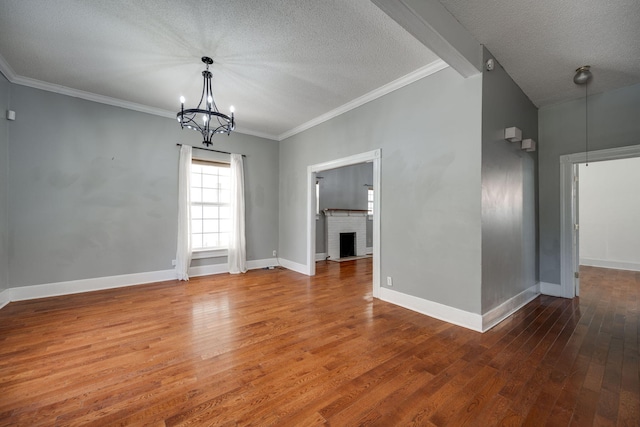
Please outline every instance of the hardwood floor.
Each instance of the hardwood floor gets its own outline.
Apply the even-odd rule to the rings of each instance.
[[[157,426],[202,425],[352,426],[359,425],[493,426],[640,425],[640,391],[638,338],[640,273],[582,268],[582,297],[572,300],[541,296],[484,335],[455,326],[371,298],[371,259],[343,263],[319,263],[315,279],[285,270],[257,270],[239,276],[221,275],[82,294],[13,303],[0,310],[0,425],[148,425]]]

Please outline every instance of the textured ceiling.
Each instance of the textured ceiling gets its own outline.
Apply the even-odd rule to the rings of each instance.
[[[57,85],[142,105],[168,116],[177,110],[179,95],[185,95],[188,107],[200,97],[203,54],[215,58],[213,89],[219,106],[223,113],[234,104],[240,131],[279,139],[293,130],[399,78],[430,65],[439,58],[368,0],[55,0],[0,0],[0,65],[26,84]],[[589,92],[595,93],[640,82],[640,0],[537,0],[442,0],[442,4],[491,52],[535,104],[540,106],[583,96],[583,90],[572,83],[575,67],[592,64],[594,79]]]
[[[0,0],[0,54],[16,76],[85,91],[170,112],[179,109],[179,95],[185,95],[187,108],[198,101],[202,86],[200,57],[205,55],[213,57],[213,88],[218,106],[224,113],[234,104],[239,131],[276,137],[439,59],[368,0],[212,0],[113,0],[105,1],[67,0]]]
[[[478,41],[486,46],[521,88],[538,107],[578,97],[584,96],[584,89],[575,85],[572,80],[576,68],[583,65],[592,65],[593,80],[589,87],[590,93],[602,92],[640,82],[640,0],[477,0],[441,0],[441,2]]]

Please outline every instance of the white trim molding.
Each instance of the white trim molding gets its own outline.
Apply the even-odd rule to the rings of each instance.
[[[540,295],[539,284],[536,284],[526,289],[517,295],[513,297],[486,313],[482,315],[482,332],[485,332],[492,328],[519,310],[524,306],[536,298]]]
[[[85,279],[52,283],[18,287],[10,288],[12,301],[19,301],[88,292],[144,284],[172,280],[176,280],[176,274],[174,269],[167,270],[120,275]]]
[[[229,272],[228,263],[224,262],[225,263],[207,265],[199,266],[190,266],[188,274],[190,278],[203,276],[220,274]]]
[[[434,318],[479,332],[483,333],[489,330],[519,310],[540,295],[539,284],[535,284],[491,310],[483,315],[469,312],[425,299],[403,293],[384,287],[380,288],[380,299],[385,301]]]
[[[107,105],[128,109],[175,120],[176,114],[175,112],[149,106],[93,93],[76,89],[31,78],[21,76],[15,73],[4,57],[0,54],[0,71],[7,79],[11,83],[55,93],[86,100]],[[279,141],[277,136],[265,133],[253,131],[239,126],[234,132]]]
[[[577,174],[577,164],[587,162],[587,152],[570,154],[559,156],[560,168],[560,195],[561,199],[560,212],[560,279],[561,297],[572,298],[576,295],[576,280],[574,276],[574,266],[579,257],[579,253],[574,253],[573,242],[574,225],[579,217],[577,206],[573,206],[573,193],[575,189],[575,178]],[[634,145],[588,152],[588,161],[592,162],[640,157],[640,145]],[[540,287],[544,294],[544,288]]]
[[[0,309],[1,309],[12,301],[11,295],[11,291],[10,289],[6,289],[1,292],[0,293]]]
[[[283,140],[301,132],[331,119],[414,82],[449,67],[447,63],[439,59],[431,63],[391,82],[318,117],[279,135],[275,135],[254,131],[240,127],[235,130],[239,133],[279,141]],[[26,77],[21,76],[16,74],[5,59],[0,54],[0,72],[12,83],[95,102],[168,118],[175,119],[175,112],[93,93]]]
[[[479,332],[483,332],[482,328],[483,320],[481,314],[472,313],[435,302],[399,292],[388,288],[382,287],[380,290],[380,299],[387,302],[403,307],[408,309],[440,320],[460,326]]]
[[[201,266],[193,266],[189,268],[189,277],[195,277],[219,274],[228,273],[229,271],[227,262]],[[253,260],[247,261],[247,269],[252,270],[273,267],[278,265],[276,258],[267,258],[269,259]]]
[[[157,282],[176,280],[175,269],[104,277],[69,281],[10,288],[0,292],[0,308],[12,301],[20,301],[72,294],[139,285]],[[195,277],[215,274],[228,273],[228,263],[190,267],[189,271],[190,277]],[[247,261],[247,266],[249,270],[265,268],[277,265],[277,260],[273,258]]]
[[[203,259],[223,257],[228,257],[228,251],[225,247],[225,249],[218,249],[200,250],[196,250],[192,251],[192,259]]]
[[[378,98],[412,83],[423,78],[449,67],[447,63],[440,59],[431,63],[387,84],[368,93],[305,123],[279,135],[277,139],[281,141],[340,115]]]
[[[373,164],[374,211],[372,228],[373,236],[373,269],[372,274],[373,278],[372,291],[373,298],[380,298],[380,216],[381,198],[380,194],[381,182],[381,148],[371,151],[357,154],[346,157],[308,166],[307,172],[307,248],[306,265],[303,270],[292,269],[311,276],[315,275],[316,223],[315,219],[316,215],[316,173],[329,169],[369,162]]]
[[[327,256],[327,253],[316,253],[315,258],[316,262],[318,261],[322,261],[326,260]]]
[[[280,261],[280,265],[285,268],[305,275],[309,275],[308,273],[308,269],[306,265],[297,263],[286,259],[280,258],[279,261]]]
[[[247,261],[247,268],[250,270],[261,269],[263,268],[274,267],[278,265],[278,261],[277,258],[266,258],[268,259],[255,260],[251,260]]]
[[[560,284],[556,284],[544,282],[540,282],[540,293],[544,295],[552,296],[557,297],[564,297],[564,295],[562,287]]]
[[[611,269],[623,270],[634,271],[640,271],[640,263],[628,262],[609,260],[604,260],[585,258],[580,258],[580,265],[590,266]]]
[[[14,82],[16,78],[16,74],[12,68],[6,60],[1,54],[0,57],[0,73],[1,73],[6,77],[9,82]]]

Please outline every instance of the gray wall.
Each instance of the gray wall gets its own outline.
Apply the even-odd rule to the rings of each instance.
[[[8,229],[9,231],[8,218],[8,173],[8,123],[5,113],[9,106],[10,88],[10,84],[2,74],[0,74],[0,175],[0,291],[4,289],[8,288]]]
[[[561,155],[585,152],[585,102],[583,97],[575,100],[541,108],[539,112],[539,131],[540,135],[539,158],[539,190],[540,212],[539,219],[540,235],[540,281],[560,285],[560,168],[559,159]],[[640,84],[589,96],[589,150],[606,149],[640,144]],[[584,93],[584,89],[576,87],[576,96]],[[567,84],[573,84],[569,77]]]
[[[537,264],[536,197],[537,153],[522,151],[519,143],[511,143],[504,140],[504,128],[515,126],[523,130],[523,138],[531,138],[538,141],[538,128],[537,109],[496,60],[494,71],[484,71],[482,106],[482,314],[487,312],[536,283]],[[491,57],[485,48],[485,61]]]
[[[362,210],[366,210],[368,206],[368,188],[365,184],[373,185],[373,163],[363,163],[320,172],[316,174],[324,179],[319,179],[320,193],[319,202],[320,210],[331,208]],[[321,212],[316,223],[316,253],[326,253],[326,217]],[[366,247],[373,247],[372,227],[372,220],[367,219],[367,225]]]
[[[15,287],[88,278],[171,269],[176,249],[178,142],[200,146],[200,135],[190,130],[181,131],[175,120],[150,115],[12,84],[11,108],[17,112],[18,120],[12,122],[9,137],[9,263],[9,285]],[[247,259],[269,259],[278,242],[278,142],[232,133],[232,137],[216,137],[216,148],[245,154],[247,234]]]
[[[280,257],[304,265],[307,249],[306,232],[307,166],[381,148],[381,187],[379,193],[381,205],[381,274],[384,287],[386,275],[393,277],[394,290],[475,313],[480,313],[481,223],[480,171],[481,157],[481,76],[464,79],[448,68],[280,142]]]

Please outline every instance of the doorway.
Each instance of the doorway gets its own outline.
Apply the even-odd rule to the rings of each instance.
[[[373,163],[373,182],[374,196],[373,219],[373,272],[372,293],[374,297],[379,298],[380,288],[380,178],[381,149],[375,150],[308,166],[307,172],[307,271],[310,276],[315,275],[316,231],[316,174],[320,172],[340,167],[354,165],[367,162]]]
[[[579,203],[578,199],[579,181],[579,164],[586,162],[587,156],[585,152],[560,156],[561,176],[560,184],[561,198],[561,239],[560,243],[561,269],[561,297],[572,298],[579,294],[580,285],[578,272],[580,263],[579,242]],[[592,162],[640,157],[640,145],[588,152],[588,161]]]

